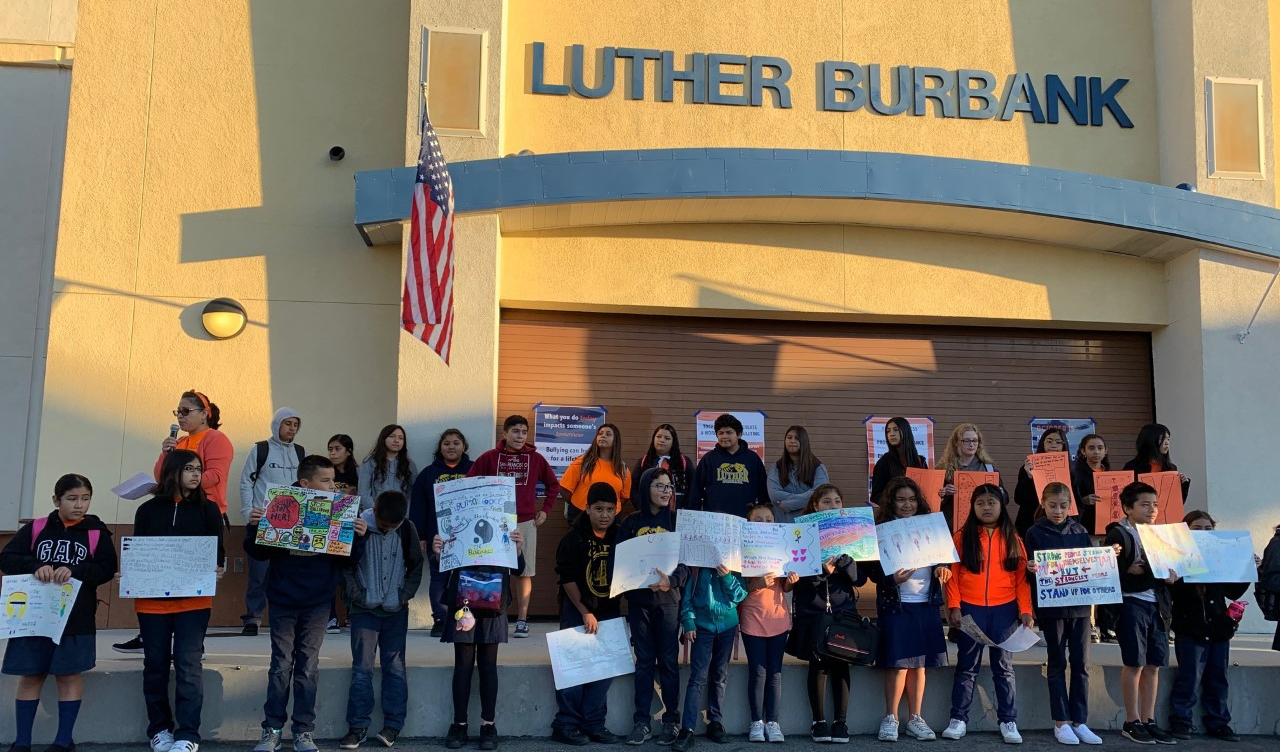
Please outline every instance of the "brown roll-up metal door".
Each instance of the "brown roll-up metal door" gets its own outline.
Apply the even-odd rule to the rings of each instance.
[[[1150,339],[1147,333],[909,326],[559,313],[504,310],[500,329],[498,403],[499,421],[512,412],[531,416],[534,403],[604,405],[622,433],[625,457],[630,465],[644,452],[654,426],[665,421],[677,426],[685,453],[694,456],[694,413],[700,409],[759,409],[766,413],[767,464],[777,460],[785,427],[797,423],[808,428],[814,450],[848,499],[865,499],[868,463],[863,419],[872,415],[929,416],[935,420],[935,453],[941,452],[954,425],[969,420],[981,426],[988,449],[1010,488],[1030,446],[1028,422],[1032,417],[1094,417],[1115,461],[1130,460],[1137,429],[1154,418]],[[566,526],[559,507],[539,533],[538,572],[531,611],[538,616],[555,614],[554,552]]]

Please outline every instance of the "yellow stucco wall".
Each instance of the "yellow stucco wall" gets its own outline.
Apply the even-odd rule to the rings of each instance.
[[[504,236],[501,299],[506,306],[579,310],[628,310],[655,313],[703,313],[908,321],[1063,326],[1079,325],[1149,328],[1167,323],[1163,265],[1128,257],[999,239],[863,227],[755,224],[751,225],[679,225],[578,229]]]
[[[604,4],[591,0],[523,0],[509,3],[504,116],[504,153],[530,149],[539,154],[579,150],[709,146],[778,147],[889,151],[1049,166],[1150,181],[1159,178],[1153,42],[1149,3],[1100,0],[1064,3],[1053,0],[934,0],[924,4],[890,0],[789,2],[785,0],[730,0],[726,2],[672,4],[656,0]],[[1108,116],[1104,127],[1034,124],[1017,114],[1012,121],[943,119],[928,115],[921,117],[819,111],[815,66],[825,60],[883,64],[884,70],[899,64],[989,70],[1001,78],[1015,71],[1030,72],[1044,100],[1044,74],[1077,75],[1131,79],[1119,99],[1137,127],[1122,130]],[[594,50],[607,45],[674,50],[677,67],[684,67],[686,53],[713,52],[784,57],[792,64],[792,109],[682,104],[683,84],[676,84],[676,102],[658,102],[653,92],[655,61],[646,63],[646,99],[636,102],[623,96],[624,70],[618,69],[614,92],[602,99],[530,94],[530,44],[545,41],[547,83],[567,83],[566,48],[574,43],[586,45],[588,80],[594,84]]]

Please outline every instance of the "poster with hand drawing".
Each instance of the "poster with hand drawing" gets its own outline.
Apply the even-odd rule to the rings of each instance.
[[[214,536],[158,536],[132,537],[126,536],[121,539],[119,594],[121,598],[156,598],[212,596],[216,594],[217,540]]]
[[[821,511],[799,517],[796,521],[817,524],[823,561],[846,554],[857,561],[877,560],[878,556],[876,527],[874,520],[874,510],[871,506]]]
[[[264,515],[258,526],[254,543],[264,546],[349,557],[355,537],[354,522],[360,510],[360,497],[333,493],[315,489],[288,486],[270,488],[267,493]]]
[[[1136,526],[1140,537],[1144,553],[1155,577],[1162,579],[1168,578],[1171,572],[1183,577],[1206,573],[1208,569],[1188,526],[1185,522],[1174,524],[1152,525],[1141,524]]]
[[[75,601],[82,585],[81,581],[71,577],[66,584],[44,583],[36,579],[34,575],[6,575],[0,585],[0,602],[4,611],[0,614],[0,639],[29,636],[46,637],[59,644]]]
[[[1190,530],[1191,536],[1203,556],[1207,572],[1185,576],[1185,581],[1191,583],[1254,583],[1258,581],[1258,571],[1254,559],[1254,550],[1251,534],[1247,531],[1209,530]]]
[[[902,569],[913,570],[921,567],[955,562],[959,559],[943,515],[939,512],[889,521],[876,526],[879,557],[885,572],[895,572]]]
[[[454,480],[436,484],[434,488],[439,533],[445,542],[440,555],[440,571],[449,571],[464,566],[495,566],[513,569],[518,565],[517,547],[510,537],[517,524],[514,477],[475,477]]]
[[[586,635],[584,626],[552,632],[547,635],[547,645],[553,672],[555,688],[559,690],[635,672],[635,664],[631,648],[629,629],[624,617],[600,621],[595,635]]]
[[[625,592],[645,588],[657,583],[659,579],[655,569],[670,575],[679,563],[681,537],[679,533],[665,532],[641,535],[617,544],[614,554],[614,568],[610,588],[610,597],[616,597]]]
[[[1035,574],[1036,603],[1040,608],[1118,603],[1122,603],[1117,557],[1112,547],[1092,548],[1039,550],[1035,552]]]
[[[688,566],[715,568],[722,565],[735,572],[742,572],[742,531],[745,520],[741,517],[715,512],[703,512],[686,510],[680,512],[677,519],[677,531],[681,537],[680,562]]]
[[[747,577],[758,577],[766,574],[783,575],[793,571],[802,577],[820,574],[821,560],[820,542],[817,525],[797,522],[790,523],[775,523],[747,522],[743,524],[742,541],[742,576]]]

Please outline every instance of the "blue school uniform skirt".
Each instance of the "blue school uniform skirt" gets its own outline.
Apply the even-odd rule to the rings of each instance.
[[[60,644],[55,644],[50,638],[32,636],[11,638],[7,644],[0,673],[18,676],[47,675],[68,675],[87,672],[96,666],[96,634],[64,635]]]
[[[878,665],[882,668],[902,669],[943,667],[949,664],[939,607],[928,603],[900,603],[897,612],[882,612],[877,615],[880,634]]]

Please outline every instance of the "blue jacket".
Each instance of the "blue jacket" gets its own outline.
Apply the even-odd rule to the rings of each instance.
[[[680,620],[683,632],[691,632],[699,629],[717,634],[725,632],[737,626],[739,622],[737,605],[748,596],[741,576],[733,571],[721,577],[714,569],[700,568],[685,587],[681,602]]]
[[[1043,516],[1030,527],[1024,537],[1024,541],[1028,562],[1035,562],[1035,551],[1065,549],[1092,548],[1093,544],[1087,529],[1075,518],[1069,517],[1060,529]],[[1051,619],[1086,618],[1090,617],[1090,605],[1039,608],[1033,596],[1033,602],[1037,619]],[[1035,574],[1027,573],[1034,593],[1035,589]]]

